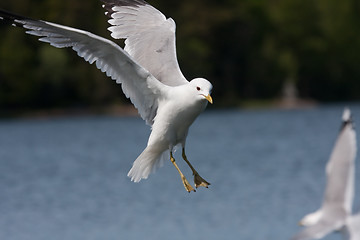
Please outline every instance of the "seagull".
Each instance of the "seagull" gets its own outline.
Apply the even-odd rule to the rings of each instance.
[[[167,18],[158,10],[143,0],[102,0],[104,8],[109,19],[111,36],[115,39],[125,39],[125,45],[124,49],[112,41],[86,31],[41,20],[36,20],[0,10],[0,20],[6,23],[24,28],[28,34],[38,36],[39,40],[58,48],[70,47],[81,57],[91,64],[95,63],[96,67],[121,86],[125,96],[131,100],[141,117],[151,128],[151,133],[146,147],[134,162],[128,174],[132,181],[137,182],[143,179],[147,179],[149,175],[162,165],[166,158],[169,158],[179,173],[186,192],[196,191],[187,180],[175,161],[173,154],[179,144],[182,148],[182,157],[192,170],[194,178],[195,187],[203,186],[207,188],[211,184],[203,179],[188,160],[184,150],[189,128],[201,112],[205,110],[208,102],[213,103],[211,95],[212,85],[209,81],[203,78],[198,78],[188,81],[183,75],[177,62],[175,40],[175,23],[173,19]]]
[[[340,231],[346,224],[351,213],[352,206],[354,195],[354,178],[355,170],[354,166],[357,148],[356,145],[356,134],[354,128],[350,110],[345,108],[342,119],[342,126],[329,160],[326,166],[326,172],[327,182],[322,205],[319,210],[316,211],[305,216],[298,224],[306,227],[304,230],[294,236],[291,240],[302,240],[319,239],[333,231]]]

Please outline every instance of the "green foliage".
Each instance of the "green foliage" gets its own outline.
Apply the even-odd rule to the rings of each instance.
[[[214,99],[227,104],[235,103],[237,99],[271,99],[281,95],[282,87],[288,79],[295,82],[299,89],[299,95],[323,101],[360,100],[360,56],[360,3],[355,0],[336,1],[332,0],[226,0],[222,1],[208,0],[185,0],[181,1],[151,0],[148,1],[159,9],[168,17],[172,17],[177,22],[177,46],[179,62],[184,75],[189,79],[200,76],[208,78],[214,85]],[[0,24],[0,108],[5,109],[40,108],[99,105],[105,105],[125,100],[120,87],[93,66],[89,66],[71,50],[57,49],[37,41],[35,37],[26,35],[23,30],[5,26]],[[84,1],[72,0],[4,0],[0,5],[4,9],[37,19],[42,19],[87,30],[105,37],[110,38],[107,28],[108,24],[99,0]]]

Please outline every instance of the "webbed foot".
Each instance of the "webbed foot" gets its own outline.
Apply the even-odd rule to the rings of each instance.
[[[196,190],[192,187],[184,176],[181,176],[182,181],[184,186],[186,190],[186,191],[190,193],[191,191],[196,192]]]
[[[204,187],[208,188],[209,185],[212,185],[204,179],[196,172],[194,174],[194,179],[195,187],[197,188],[201,186]]]

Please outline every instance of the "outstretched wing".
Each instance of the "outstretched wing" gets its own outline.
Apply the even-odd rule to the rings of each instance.
[[[125,39],[125,50],[142,66],[146,69],[160,81],[165,84],[171,86],[176,86],[184,84],[188,82],[183,75],[179,67],[176,54],[175,37],[175,32],[176,26],[174,21],[170,18],[167,19],[162,13],[143,0],[100,0],[104,3],[103,7],[107,10],[106,15],[111,18],[108,22],[112,25],[109,29],[113,38],[118,39]]]
[[[329,160],[326,167],[327,182],[324,197],[323,206],[335,204],[339,205],[350,214],[351,213],[354,191],[354,164],[357,150],[356,143],[356,135],[351,118],[350,110],[346,108],[344,112],[342,127],[337,139]]]
[[[88,32],[40,20],[34,20],[16,15],[0,10],[0,19],[13,25],[20,26],[28,30],[26,33],[41,37],[40,41],[49,43],[53,46],[59,48],[70,47],[77,52],[77,54],[91,64],[95,62],[98,69],[99,69],[118,83],[121,84],[124,94],[128,97],[138,110],[141,117],[145,120],[147,124],[152,125],[157,110],[158,104],[157,100],[167,86],[158,81],[153,75],[134,61],[131,58],[124,50],[113,42]]]

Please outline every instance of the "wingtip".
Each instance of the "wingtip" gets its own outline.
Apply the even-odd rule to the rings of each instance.
[[[349,122],[351,119],[351,112],[349,108],[347,107],[345,107],[342,117],[342,120],[345,122]]]
[[[146,1],[142,0],[100,0],[104,3],[105,7],[108,6],[134,6],[147,5],[148,3]]]
[[[25,24],[22,22],[28,20],[32,20],[32,19],[22,16],[15,14],[11,12],[0,9],[0,20],[5,22],[5,24],[8,24],[15,27],[17,26],[21,27]]]

